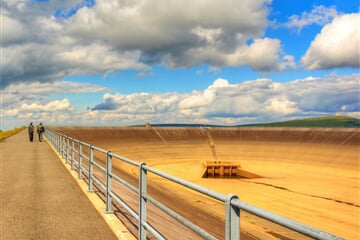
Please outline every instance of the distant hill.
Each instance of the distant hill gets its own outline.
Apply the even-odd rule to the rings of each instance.
[[[360,119],[344,116],[327,116],[323,117],[309,118],[285,121],[281,122],[265,123],[246,125],[247,126],[262,127],[319,127],[330,128],[334,127],[339,128],[359,128],[360,126]],[[243,126],[245,125],[240,125]]]
[[[244,125],[228,126],[220,125],[198,124],[152,124],[153,127],[303,127],[308,128],[312,127],[329,128],[360,128],[360,119],[344,116],[326,116],[322,117],[299,119],[279,122],[265,123],[252,124]],[[136,125],[139,126],[146,126],[144,125]]]

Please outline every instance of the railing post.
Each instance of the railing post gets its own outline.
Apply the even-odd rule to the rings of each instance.
[[[239,240],[240,238],[240,210],[238,207],[234,206],[231,204],[232,200],[238,199],[239,198],[235,195],[231,194],[227,196],[225,203],[225,239],[228,240]]]
[[[50,131],[49,133],[51,136],[52,140],[52,144],[56,151],[56,140],[54,132]]]
[[[69,150],[69,139],[67,136],[66,141],[66,164],[68,164],[68,160]]]
[[[57,132],[56,136],[57,146],[58,154],[60,155],[61,152],[60,147],[60,136]]]
[[[57,132],[56,136],[57,146],[57,150],[60,155],[60,136]]]
[[[59,147],[58,145],[59,149],[59,153],[62,157],[62,143],[61,139],[62,137],[60,133],[58,136],[58,141]]]
[[[61,157],[62,160],[62,141],[61,140],[62,136],[59,134],[58,138],[59,136],[59,154]]]
[[[52,144],[55,148],[56,150],[56,144],[55,139],[56,141],[54,132],[49,132],[50,137],[51,135],[51,140]]]
[[[71,152],[71,163],[70,161],[71,165],[71,169],[73,170],[73,165],[75,154],[74,156],[75,152],[74,139],[72,139]]]
[[[111,213],[113,212],[111,208],[111,182],[112,175],[111,177],[112,163],[112,158],[111,151],[108,151],[106,155],[106,206],[105,213]]]
[[[64,145],[63,140],[64,136],[62,135],[60,135],[61,149],[61,154],[63,160],[64,158]]]
[[[79,151],[78,166],[78,177],[80,180],[82,173],[82,143],[83,142],[79,141]]]
[[[88,191],[91,192],[93,191],[93,154],[94,150],[93,145],[90,145],[90,149],[88,165],[89,173],[89,178]]]
[[[56,148],[56,149],[58,152],[59,154],[60,152],[60,148],[59,141],[60,143],[59,138],[59,134],[57,133],[55,133]]]
[[[145,163],[141,163],[139,167],[139,218],[139,239],[141,240],[145,240],[146,238],[146,228],[144,227],[144,223],[146,223],[147,219],[147,170],[143,167],[147,165]]]

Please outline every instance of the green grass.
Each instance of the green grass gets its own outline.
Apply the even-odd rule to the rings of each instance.
[[[359,128],[360,126],[360,119],[344,116],[324,116],[326,117],[307,118],[303,119],[289,120],[291,121],[275,122],[271,123],[255,124],[249,125],[247,126],[262,127],[309,127],[338,128]]]
[[[191,124],[187,123],[179,124],[170,124],[172,123],[164,124],[152,124],[153,127],[300,127],[309,128],[313,127],[326,128],[360,128],[360,119],[344,116],[327,116],[323,117],[309,118],[301,119],[297,119],[288,121],[268,123],[262,123],[242,125],[230,126],[217,125],[203,124]],[[135,125],[131,127],[145,127],[145,125]]]

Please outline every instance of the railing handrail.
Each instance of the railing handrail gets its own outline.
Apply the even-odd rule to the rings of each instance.
[[[236,239],[240,239],[240,210],[242,210],[312,238],[326,240],[340,240],[342,238],[315,228],[295,221],[251,205],[239,200],[237,196],[232,194],[224,195],[163,172],[148,166],[144,163],[140,163],[82,141],[73,138],[51,130],[46,130],[45,135],[49,142],[58,152],[60,156],[68,162],[69,155],[71,159],[70,163],[73,171],[75,162],[77,163],[78,177],[82,178],[82,157],[89,161],[89,169],[84,169],[88,174],[89,179],[88,184],[89,190],[92,190],[93,180],[105,189],[106,213],[111,213],[111,201],[113,199],[122,206],[134,217],[139,221],[139,239],[146,239],[146,231],[150,232],[158,239],[164,239],[160,233],[146,221],[146,202],[148,200],[163,211],[206,239],[217,239],[212,235],[166,207],[166,206],[147,195],[147,182],[146,178],[147,172],[149,172],[209,197],[221,202],[226,206],[225,221],[225,238],[231,240]],[[112,173],[112,159],[114,158],[139,168],[139,187],[137,190],[139,197],[139,213],[135,212],[113,193],[111,187],[111,180],[112,178],[124,184],[130,184],[116,175]],[[106,184],[103,183],[92,175],[92,165],[98,165],[93,158],[93,150],[106,154],[106,167],[97,166],[102,170],[106,172]],[[82,146],[87,146],[90,150],[89,157],[82,152]],[[134,186],[128,186],[131,190],[136,191]],[[74,143],[78,144],[78,150],[75,150]],[[77,153],[78,157],[77,162],[73,153]],[[72,153],[69,154],[69,148]]]

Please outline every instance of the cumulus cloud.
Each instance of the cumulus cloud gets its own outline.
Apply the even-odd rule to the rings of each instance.
[[[113,94],[106,93],[103,97],[104,102],[96,106],[91,110],[115,110],[122,113],[127,114],[132,114],[136,112],[140,114],[153,113],[164,113],[170,111],[173,106],[172,104],[178,101],[178,95],[170,93],[160,94],[156,95],[151,93],[136,93],[127,95],[123,95],[119,93]]]
[[[280,41],[276,39],[265,38],[263,39],[255,39],[251,45],[241,48],[237,49],[234,53],[230,54],[225,58],[228,65],[233,66],[247,64],[252,68],[262,72],[269,72],[275,70],[283,70],[289,67],[294,69],[295,65],[294,59],[291,55],[282,56],[280,53],[282,52],[281,45]]]
[[[232,0],[218,1],[198,1],[188,0],[179,2],[173,1],[164,2],[159,0],[145,1],[138,0],[129,2],[107,1],[100,1],[91,9],[83,8],[72,18],[67,22],[67,29],[70,35],[81,41],[87,39],[104,40],[119,50],[137,50],[141,52],[141,61],[148,64],[164,64],[170,67],[187,67],[195,65],[206,64],[217,66],[234,66],[247,65],[256,70],[279,70],[278,66],[282,61],[279,41],[275,39],[262,39],[267,22],[267,5],[270,1],[262,0],[237,2]],[[112,28],[107,27],[110,22],[118,30],[113,32]],[[191,5],[190,9],[183,10],[182,5]],[[248,40],[254,40],[253,44],[247,45]]]
[[[3,80],[0,87],[3,88],[12,83],[38,81],[44,82],[55,81],[70,75],[79,75],[102,74],[112,71],[128,69],[149,70],[153,64],[163,64],[169,67],[187,67],[206,64],[217,68],[225,66],[248,66],[258,71],[275,71],[294,66],[292,60],[283,53],[280,40],[263,37],[268,22],[267,17],[270,0],[247,0],[242,2],[231,0],[218,1],[186,0],[182,1],[142,0],[127,1],[103,0],[86,2],[82,1],[14,1],[6,0],[1,7],[1,14],[3,35],[1,49],[3,57],[0,64],[3,71]],[[183,8],[184,5],[192,5],[187,9]]]
[[[2,109],[2,120],[6,122],[11,121],[8,125],[10,124],[13,126],[20,126],[25,124],[28,122],[46,122],[47,125],[53,123],[61,125],[65,124],[65,119],[71,120],[74,115],[75,108],[72,104],[69,99],[65,98],[61,100],[53,100],[51,101],[47,100],[25,101],[21,101],[6,107]],[[0,127],[3,128],[3,126]]]
[[[12,124],[10,125],[20,126],[29,121],[43,121],[49,123],[65,124],[67,120],[69,123],[73,120],[76,122],[77,115],[82,115],[77,110],[69,98],[65,97],[62,98],[58,96],[65,94],[69,96],[76,94],[95,93],[100,93],[112,90],[95,84],[60,81],[59,82],[49,83],[34,82],[30,83],[11,84],[0,91],[1,99],[1,111],[2,123]],[[59,98],[54,100],[54,95]]]
[[[49,102],[48,103],[44,105],[37,102],[29,104],[26,103],[21,105],[19,111],[35,111],[52,112],[63,111],[65,110],[70,111],[74,109],[69,100],[65,98],[66,99],[60,100],[56,100]]]
[[[263,78],[232,84],[226,79],[216,79],[211,85],[204,89],[187,93],[170,92],[166,93],[134,93],[130,94],[112,93],[104,93],[102,102],[95,104],[92,109],[82,111],[75,108],[70,99],[66,98],[55,100],[51,98],[51,87],[45,84],[37,83],[29,86],[27,93],[24,86],[17,91],[15,87],[6,87],[7,92],[2,92],[2,121],[11,121],[20,125],[28,121],[42,121],[47,124],[58,125],[126,125],[143,124],[149,121],[155,123],[191,123],[214,124],[228,124],[232,125],[259,122],[267,122],[283,120],[301,117],[319,116],[339,114],[360,117],[360,91],[358,83],[359,74],[347,75],[337,75],[333,74],[321,78],[311,77],[282,83],[274,81],[268,78]],[[81,83],[70,83],[66,86],[75,87],[73,93],[82,92]],[[91,85],[84,85],[84,89],[101,92],[104,88]],[[34,94],[37,90],[32,88],[39,84],[40,95]],[[65,87],[60,88],[55,94],[65,91]],[[55,84],[54,89],[60,86]]]
[[[309,48],[301,60],[302,64],[307,68],[311,70],[318,69],[343,68],[343,67],[358,68],[360,67],[360,42],[359,38],[360,34],[360,13],[355,13],[353,14],[347,14],[336,17],[333,22],[325,25],[321,31],[312,42]]]
[[[192,94],[188,96],[186,96],[179,102],[179,106],[180,110],[186,113],[188,109],[191,109],[208,106],[212,104],[216,97],[217,90],[219,89],[228,87],[229,85],[228,81],[224,79],[217,79],[214,83],[205,90],[200,92],[196,91],[192,92]]]
[[[109,47],[101,44],[93,44],[82,46],[66,46],[62,45],[58,46],[54,45],[34,43],[35,44],[25,44],[2,48],[3,57],[0,64],[3,71],[3,80],[0,87],[5,87],[11,83],[24,82],[31,82],[35,81],[48,82],[58,80],[66,76],[84,74],[89,75],[108,71],[114,69],[127,69],[131,68],[142,69],[146,69],[145,65],[138,62],[140,54],[135,52],[123,52],[121,53],[112,51]]]
[[[111,89],[103,87],[98,85],[86,83],[69,82],[63,81],[58,81],[60,82],[48,83],[35,82],[31,83],[24,83],[12,84],[0,91],[2,108],[5,109],[22,104],[29,105],[34,102],[41,101],[50,95],[59,94],[95,93],[110,91]],[[44,103],[36,103],[40,105]]]
[[[166,123],[182,123],[187,122],[227,124],[244,124],[254,122],[266,122],[305,116],[316,116],[340,114],[355,116],[359,116],[360,104],[358,82],[359,74],[345,76],[331,75],[321,78],[310,77],[285,83],[279,83],[266,78],[253,80],[237,84],[231,84],[225,79],[218,79],[206,89],[183,94],[177,93],[156,94],[146,93],[141,93],[126,95],[118,94],[105,94],[103,103],[98,104],[93,110],[104,121],[110,122],[121,119],[124,124],[142,124],[147,121]]]
[[[1,89],[13,83],[22,82],[32,82],[36,81],[45,82],[53,82],[70,75],[87,75],[103,73],[111,70],[136,69],[147,69],[148,67],[139,61],[141,56],[140,51],[114,50],[113,46],[107,44],[103,42],[92,39],[82,41],[78,41],[66,32],[67,27],[66,20],[53,17],[55,9],[62,7],[71,9],[72,7],[80,6],[82,1],[57,1],[47,2],[25,1],[5,1],[1,8],[1,25],[2,33],[1,46],[2,58],[0,64],[2,71],[2,80],[0,85]]]
[[[332,75],[322,78],[310,78],[302,80],[290,82],[286,84],[287,90],[290,92],[292,101],[296,102],[299,109],[303,112],[311,113],[311,112],[327,114],[332,114],[338,112],[344,112],[355,113],[360,111],[360,103],[359,74],[354,74],[345,76]]]

